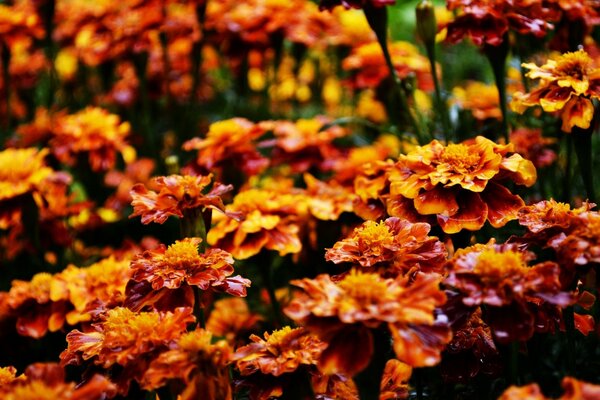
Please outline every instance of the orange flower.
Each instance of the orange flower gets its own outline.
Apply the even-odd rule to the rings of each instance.
[[[207,172],[217,168],[221,169],[233,165],[248,175],[255,175],[263,171],[269,165],[269,160],[258,152],[254,141],[264,135],[266,131],[262,124],[255,124],[241,117],[212,123],[204,139],[194,138],[182,144],[185,151],[198,150],[196,164]]]
[[[557,235],[548,242],[549,246],[554,249],[557,253],[558,262],[569,269],[600,263],[600,214],[596,211],[589,211],[578,214],[572,226],[574,229],[570,232]]]
[[[232,350],[225,340],[220,340],[212,343],[213,336],[211,332],[199,329],[182,334],[169,348],[150,363],[149,367],[145,372],[141,381],[141,386],[146,390],[154,390],[164,386],[170,381],[175,380],[182,381],[185,387],[180,395],[181,400],[189,400],[201,398],[210,394],[210,398],[228,400],[232,398],[228,367],[230,361]]]
[[[225,209],[221,196],[232,189],[232,185],[223,185],[217,182],[213,183],[212,187],[208,193],[204,193],[212,182],[212,174],[205,176],[183,176],[179,175],[161,176],[153,178],[150,183],[160,191],[156,192],[147,189],[144,184],[135,184],[131,190],[133,212],[129,218],[141,216],[141,221],[144,225],[153,222],[162,224],[171,216],[183,218],[185,213],[207,208],[224,211]]]
[[[243,378],[239,384],[250,387],[250,397],[254,399],[268,399],[270,395],[280,396],[287,390],[298,390],[297,386],[292,383],[293,378],[306,372],[307,368],[315,373],[314,368],[321,353],[326,345],[303,328],[291,328],[287,326],[279,330],[274,331],[270,334],[265,331],[263,339],[255,335],[250,336],[251,344],[238,348],[232,357]]]
[[[343,212],[353,212],[353,202],[354,196],[350,190],[341,186],[336,181],[322,182],[306,172],[303,176],[307,187],[306,191],[308,207],[309,212],[316,218],[322,220],[337,220]]]
[[[42,26],[42,22],[33,6],[30,2],[22,1],[12,5],[0,4],[0,42],[6,44],[10,49],[15,41],[27,40],[31,41],[35,39],[42,39],[44,34],[44,30]]]
[[[29,123],[19,125],[16,130],[18,137],[15,141],[16,147],[27,147],[39,144],[47,144],[53,133],[53,128],[55,124],[55,120],[67,114],[64,110],[56,113],[52,112],[45,108],[36,108],[34,120]]]
[[[92,325],[93,330],[89,332],[74,330],[67,334],[68,348],[60,354],[62,365],[79,365],[88,360],[92,360],[95,364],[107,369],[117,364],[123,367],[123,373],[113,375],[119,386],[120,393],[126,396],[130,379],[135,379],[140,382],[144,373],[153,357],[166,350],[186,331],[188,324],[194,322],[191,308],[177,308],[172,312],[146,312],[136,313],[126,308],[119,307],[107,311],[100,321]]]
[[[371,330],[387,324],[394,340],[394,348],[398,359],[412,366],[431,366],[439,362],[441,349],[450,339],[448,328],[436,322],[434,309],[442,305],[447,298],[439,288],[439,278],[418,273],[411,279],[407,278],[385,279],[374,273],[364,273],[357,270],[353,270],[336,284],[328,275],[320,275],[316,278],[291,281],[294,285],[304,289],[302,293],[297,294],[286,308],[285,313],[291,318],[317,334],[328,345],[319,359],[319,367],[325,374],[341,372],[353,375],[365,368],[370,360],[374,349]]]
[[[413,223],[393,217],[380,222],[368,221],[355,229],[350,237],[337,242],[333,248],[327,249],[325,260],[337,263],[347,262],[357,264],[365,268],[371,267],[380,268],[384,275],[391,276],[413,272],[416,270],[426,272],[441,272],[447,253],[442,243],[435,237],[427,236],[431,227],[424,223]]]
[[[600,385],[597,385],[581,381],[571,377],[564,377],[561,385],[564,390],[564,394],[556,400],[596,400],[600,395]],[[542,391],[536,383],[521,387],[511,386],[500,396],[499,400],[551,400],[543,395]]]
[[[569,134],[574,126],[584,129],[589,128],[594,114],[592,99],[600,99],[600,69],[596,68],[592,59],[583,49],[578,51],[566,53],[550,59],[540,67],[531,63],[526,63],[522,66],[530,70],[526,75],[532,79],[540,79],[538,87],[526,95],[520,92],[515,93],[510,108],[519,113],[523,113],[527,108],[540,105],[545,112],[557,112],[563,121],[561,129]]]
[[[448,0],[447,5],[449,10],[458,12],[457,17],[447,25],[447,40],[453,43],[459,42],[466,37],[470,38],[477,46],[488,45],[497,46],[502,43],[509,29],[522,34],[530,34],[539,38],[545,36],[548,30],[554,27],[547,21],[557,19],[555,13],[539,0]]]
[[[408,382],[412,374],[412,368],[408,365],[397,360],[392,359],[387,361],[383,374],[381,384],[381,389],[379,397],[379,400],[385,400],[408,399],[409,395],[409,387]]]
[[[394,168],[389,171],[390,189],[390,197],[388,201],[388,212],[393,216],[410,218],[415,211],[422,215],[434,215],[441,228],[447,233],[456,233],[463,229],[474,230],[480,229],[487,219],[493,227],[502,227],[509,221],[516,218],[518,210],[524,205],[523,200],[499,183],[503,180],[511,180],[516,184],[530,186],[536,181],[536,170],[532,163],[517,154],[507,155],[514,150],[511,145],[499,145],[479,135],[475,140],[444,146],[436,140],[405,155],[401,155]]]
[[[464,88],[458,87],[453,89],[454,99],[460,108],[466,110],[470,110],[474,118],[478,120],[494,119],[501,120],[502,116],[499,106],[499,95],[496,85],[488,85],[481,82],[473,81],[469,81]]]
[[[533,258],[533,254],[519,251],[517,245],[496,245],[493,241],[485,245],[481,244],[458,250],[449,263],[450,271],[445,281],[446,284],[456,288],[463,294],[462,301],[466,306],[476,306],[484,304],[487,306],[484,318],[491,327],[496,339],[503,342],[530,338],[534,331],[534,316],[528,309],[528,301],[541,306],[544,302],[561,307],[571,304],[576,300],[573,295],[563,290],[560,280],[560,266],[556,263],[548,261],[529,267],[527,262]]]
[[[204,253],[198,254],[198,248],[201,238],[186,238],[167,247],[162,245],[155,250],[148,250],[134,258],[131,263],[132,277],[132,284],[128,285],[126,304],[131,308],[139,310],[143,306],[151,304],[160,300],[165,301],[164,297],[171,297],[177,295],[174,290],[187,286],[196,286],[204,291],[212,290],[225,292],[235,296],[246,296],[246,288],[250,286],[250,281],[239,276],[231,277],[233,271],[233,257],[228,253],[219,249],[209,249]],[[142,283],[145,285],[138,285],[133,282]]]
[[[372,220],[377,220],[386,217],[386,200],[389,196],[390,183],[389,182],[389,171],[394,167],[394,163],[391,159],[384,161],[376,161],[363,164],[360,169],[356,171],[356,176],[354,180],[354,192],[358,197],[354,205],[354,212],[363,219]],[[418,215],[415,211],[416,218],[404,218],[414,221],[418,219]]]
[[[541,168],[548,167],[556,161],[558,155],[549,147],[556,142],[556,139],[552,138],[543,137],[540,129],[518,128],[510,133],[510,141],[514,146],[516,152],[520,154],[526,159],[531,160],[536,168]]]
[[[348,71],[352,74],[351,83],[353,87],[358,89],[373,88],[379,86],[385,79],[389,77],[389,70],[386,64],[380,45],[376,42],[371,42],[357,47],[352,50],[351,54],[342,61],[342,66],[344,70]],[[410,75],[416,75],[419,89],[424,90],[431,90],[433,87],[430,64],[427,58],[419,53],[418,48],[409,42],[399,41],[388,44],[389,49],[393,64],[400,78],[406,78]]]
[[[146,184],[150,179],[152,172],[155,167],[155,161],[149,158],[141,158],[127,165],[124,172],[113,170],[109,171],[105,176],[104,181],[107,186],[115,187],[115,193],[104,203],[110,208],[119,211],[131,203],[132,199],[130,192],[133,186],[137,183],[141,183]]]
[[[59,365],[52,363],[45,364],[41,363],[36,363],[27,367],[24,374],[17,378],[0,386],[0,394],[4,400],[29,400],[52,399],[58,398],[66,400],[99,400],[114,397],[116,393],[115,385],[103,376],[96,374],[86,379],[85,383],[79,384],[65,382],[65,372]]]
[[[294,193],[283,193],[274,190],[260,189],[250,189],[237,194],[232,204],[227,206],[227,211],[244,215],[240,221],[232,219],[221,219],[208,233],[208,242],[212,245],[222,248],[231,253],[236,259],[245,259],[257,254],[264,248],[277,251],[282,255],[301,252],[302,244],[299,237],[301,224],[307,212],[306,197],[300,194]]]
[[[54,154],[60,161],[71,165],[75,164],[77,155],[87,152],[90,165],[93,171],[105,171],[114,167],[116,160],[116,151],[120,152],[126,163],[131,162],[135,157],[135,150],[130,146],[126,144],[126,139],[130,132],[130,124],[126,122],[121,122],[118,116],[98,107],[89,107],[72,115],[57,116],[50,145]]]
[[[0,392],[6,387],[17,381],[21,380],[21,381],[26,379],[25,375],[16,376],[17,369],[12,366],[4,367],[0,368]]]
[[[206,323],[206,329],[211,332],[216,336],[225,337],[230,344],[236,343],[242,336],[247,337],[246,333],[252,330],[262,318],[258,315],[250,311],[246,302],[243,298],[225,298],[215,302],[209,317]]]

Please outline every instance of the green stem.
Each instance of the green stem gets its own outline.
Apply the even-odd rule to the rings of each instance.
[[[259,267],[262,276],[263,282],[267,290],[272,309],[273,318],[278,327],[283,327],[285,324],[282,316],[281,307],[276,295],[273,280],[273,263],[267,262],[262,261]]]
[[[435,92],[435,101],[436,105],[437,113],[441,122],[442,128],[444,132],[444,139],[448,142],[448,136],[450,133],[450,125],[449,114],[447,106],[445,102],[442,97],[442,93],[441,86],[439,79],[437,75],[435,59],[435,43],[425,45],[427,54],[429,59],[431,72],[433,80]]]
[[[387,42],[387,7],[378,7],[366,5],[363,10],[369,24],[376,35],[379,44],[382,50],[386,64],[389,70],[395,86],[401,110],[412,127],[420,143],[425,143],[425,137],[414,111],[410,106],[401,79],[397,73],[392,61]]]
[[[588,199],[591,202],[595,202],[596,197],[595,196],[593,171],[592,148],[592,133],[593,129],[585,129],[573,128],[573,132],[571,133],[572,139],[577,157],[580,174],[582,178]]]
[[[507,108],[506,79],[506,61],[508,54],[509,47],[507,34],[505,36],[503,42],[497,46],[485,45],[484,51],[491,65],[499,95],[499,105],[501,110],[502,116],[501,126],[502,134],[506,142],[509,143],[508,109]]]

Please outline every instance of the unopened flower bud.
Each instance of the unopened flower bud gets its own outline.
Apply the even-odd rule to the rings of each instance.
[[[437,26],[434,7],[430,0],[421,0],[416,7],[416,20],[417,34],[420,40],[427,46],[434,45],[437,31]]]

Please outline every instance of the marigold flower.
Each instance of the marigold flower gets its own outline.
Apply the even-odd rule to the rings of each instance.
[[[328,345],[319,359],[320,369],[325,373],[343,372],[353,375],[365,368],[369,362],[373,351],[373,338],[370,329],[387,324],[394,339],[394,349],[399,360],[413,366],[435,365],[440,359],[440,353],[443,347],[450,339],[448,328],[437,323],[434,309],[442,305],[446,299],[444,293],[439,290],[439,278],[418,273],[411,284],[408,278],[385,279],[376,274],[353,270],[336,284],[328,275],[320,275],[316,278],[292,281],[292,284],[301,288],[303,292],[296,295],[286,308],[285,314],[319,336]]]
[[[128,286],[126,304],[132,308],[140,310],[140,306],[147,305],[175,295],[175,290],[184,286],[196,286],[204,291],[211,290],[222,291],[235,296],[246,296],[246,288],[250,286],[250,281],[239,276],[230,277],[234,273],[233,264],[233,259],[230,254],[220,249],[209,249],[204,253],[198,254],[198,248],[201,238],[186,238],[167,247],[162,245],[155,250],[148,250],[134,258],[131,263],[132,272],[131,277],[132,281],[147,284],[143,286],[133,284]],[[147,293],[139,292],[148,285],[153,289]]]
[[[231,185],[224,185],[217,182],[212,182],[212,174],[205,176],[187,176],[175,175],[154,177],[150,183],[157,188],[158,192],[150,190],[143,184],[135,184],[131,190],[133,212],[129,218],[141,216],[141,223],[146,224],[153,222],[162,224],[171,216],[183,218],[185,213],[200,209],[208,208],[222,211],[226,209],[220,196],[233,189]],[[208,193],[204,193],[211,183],[213,183],[212,187]]]
[[[494,85],[490,85],[480,82],[474,81],[470,81],[464,87],[457,87],[453,89],[453,94],[454,100],[458,105],[462,109],[470,111],[475,119],[480,120],[493,119],[502,120],[502,114],[499,105],[499,96],[497,87]]]
[[[511,104],[511,108],[518,113],[523,113],[527,108],[540,105],[545,112],[557,112],[563,121],[561,129],[569,134],[574,126],[584,129],[589,128],[594,112],[592,99],[600,99],[599,83],[600,77],[600,69],[595,67],[593,59],[583,50],[575,52],[570,52],[551,58],[541,67],[531,63],[526,63],[522,66],[530,70],[526,76],[532,79],[540,79],[538,87],[529,93],[525,94],[518,92],[514,94]]]
[[[230,344],[234,344],[242,337],[247,337],[246,333],[250,332],[262,318],[262,317],[250,311],[244,298],[225,298],[215,302],[206,324],[206,329],[211,332],[216,336],[225,337]]]
[[[557,141],[553,138],[543,137],[540,129],[518,128],[510,133],[510,137],[509,141],[514,145],[516,152],[520,154],[526,159],[531,160],[536,168],[541,168],[548,167],[557,160],[557,153],[549,147]]]
[[[386,216],[386,200],[389,196],[389,190],[390,186],[389,177],[389,171],[394,167],[394,163],[391,159],[385,161],[375,161],[366,163],[358,170],[354,179],[354,192],[358,197],[354,205],[354,212],[363,219],[370,220],[377,220]],[[418,215],[416,212],[412,214]],[[415,221],[416,219],[410,219]]]
[[[30,41],[34,39],[41,39],[44,34],[44,30],[42,26],[42,22],[31,2],[21,1],[12,5],[0,4],[0,40],[10,48],[16,42],[24,39]]]
[[[353,207],[354,195],[350,190],[340,185],[335,181],[324,182],[317,179],[306,172],[303,176],[307,187],[306,192],[308,207],[309,212],[316,218],[322,220],[337,220],[343,212],[353,212]]]
[[[534,257],[531,253],[519,251],[517,245],[497,245],[491,242],[486,245],[481,244],[458,250],[448,264],[450,271],[444,283],[456,288],[464,295],[462,302],[468,306],[487,305],[485,320],[491,327],[496,339],[503,342],[507,342],[519,339],[528,339],[534,333],[534,315],[529,312],[527,302],[547,303],[562,307],[573,303],[575,299],[571,294],[563,290],[560,280],[560,266],[556,263],[548,261],[529,267],[527,262]]]
[[[379,399],[380,400],[408,399],[409,395],[409,387],[408,382],[412,374],[412,368],[408,365],[395,359],[387,360],[382,378]]]
[[[109,208],[120,211],[132,202],[132,198],[130,192],[133,186],[138,183],[147,184],[155,167],[155,161],[149,158],[141,158],[127,165],[124,172],[116,170],[108,171],[104,178],[104,182],[107,186],[115,188],[115,192],[105,203]]]
[[[563,395],[556,400],[593,400],[600,396],[600,385],[593,384],[581,381],[571,377],[564,377],[561,384],[564,391]],[[548,397],[544,396],[538,384],[534,383],[521,387],[511,386],[500,396],[499,400],[520,400],[524,399],[531,400],[550,400]]]
[[[26,378],[23,374],[17,377],[16,372],[17,374],[17,370],[14,366],[9,366],[0,368],[0,391],[9,385],[18,380],[25,380]]]
[[[131,162],[135,157],[135,150],[125,142],[130,132],[130,124],[126,122],[121,122],[118,116],[98,107],[89,107],[74,114],[57,117],[53,131],[53,138],[49,141],[53,153],[60,161],[71,165],[75,163],[77,154],[87,153],[91,168],[95,171],[105,171],[114,167],[116,159],[116,151],[120,152],[125,162]]]
[[[184,143],[182,147],[185,151],[198,150],[196,161],[197,165],[208,172],[218,168],[225,168],[232,163],[236,168],[241,170],[248,175],[255,175],[261,172],[268,166],[269,160],[259,153],[255,141],[267,132],[261,124],[256,124],[246,119],[240,118],[233,118],[211,124],[205,138],[194,138]]]
[[[342,61],[342,66],[344,70],[348,71],[353,75],[350,79],[353,87],[358,89],[373,88],[379,86],[385,79],[389,77],[389,69],[386,64],[382,49],[377,42],[371,42],[357,47],[352,50],[351,54]],[[418,88],[422,90],[429,90],[433,89],[430,64],[427,58],[419,53],[418,48],[409,42],[399,41],[388,44],[389,50],[393,65],[399,77],[403,79],[411,75],[416,75]]]
[[[64,370],[58,364],[50,363],[46,364],[40,363],[36,363],[27,367],[24,374],[17,378],[0,386],[0,394],[4,400],[33,400],[59,398],[67,400],[78,400],[82,399],[97,400],[101,400],[109,397],[113,397],[116,393],[115,385],[103,376],[96,374],[88,378],[84,384],[66,383]]]
[[[515,184],[532,186],[537,177],[535,168],[531,162],[517,154],[507,155],[514,150],[512,145],[499,145],[479,135],[475,140],[444,146],[436,140],[406,155],[402,155],[389,174],[390,188],[390,196],[388,200],[388,212],[393,216],[405,217],[410,219],[415,210],[418,214],[435,216],[440,227],[447,233],[455,233],[463,229],[479,230],[487,220],[495,227],[502,227],[509,221],[516,218],[518,210],[524,205],[523,200],[499,183],[503,180],[512,180]]]
[[[600,214],[596,211],[587,211],[579,214],[576,218],[574,228],[571,232],[558,234],[548,242],[549,247],[553,248],[557,253],[558,262],[570,269],[587,265],[600,263]]]
[[[182,400],[196,399],[200,396],[205,396],[210,393],[213,399],[232,399],[228,367],[232,354],[232,350],[225,340],[220,340],[212,343],[213,336],[211,332],[201,329],[182,334],[171,346],[168,350],[162,353],[150,363],[142,378],[141,387],[147,390],[154,390],[164,386],[168,381],[175,380],[183,381],[185,388],[180,395]]]
[[[372,267],[379,268],[387,276],[402,275],[415,270],[426,272],[440,272],[446,258],[447,253],[442,243],[435,237],[428,236],[430,225],[423,223],[414,223],[392,217],[378,223],[374,221],[367,221],[355,229],[349,237],[337,242],[333,248],[327,249],[325,259],[336,263],[348,262],[354,264],[358,264],[364,268]]]
[[[227,212],[240,213],[242,216],[240,221],[232,219],[221,219],[208,233],[208,242],[231,253],[237,259],[245,259],[257,254],[264,248],[277,251],[282,255],[299,252],[302,247],[299,235],[302,221],[307,212],[306,196],[296,193],[282,193],[276,190],[260,189],[250,189],[238,193],[234,199],[233,203],[227,206]]]
[[[446,5],[450,11],[459,11],[457,17],[447,25],[447,40],[453,43],[461,41],[464,37],[468,37],[478,46],[486,45],[499,46],[504,40],[505,35],[510,29],[521,34],[529,34],[541,38],[553,27],[548,21],[557,19],[557,14],[540,0],[499,0],[495,1],[483,0],[449,0]]]

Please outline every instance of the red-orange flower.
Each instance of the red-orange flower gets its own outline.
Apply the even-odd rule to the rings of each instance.
[[[31,2],[21,1],[12,5],[0,4],[0,44],[6,44],[9,48],[16,41],[24,39],[30,41],[34,39],[41,39],[44,34],[44,30],[42,26],[42,22]]]
[[[499,105],[499,95],[496,85],[488,85],[484,83],[476,81],[470,81],[464,87],[457,87],[453,89],[454,100],[461,109],[468,110],[472,113],[473,117],[478,120],[495,119],[499,120],[503,117]]]
[[[556,400],[596,400],[600,395],[600,385],[593,384],[581,381],[571,377],[563,378],[561,386],[563,387],[564,391],[563,395]],[[505,390],[503,394],[499,398],[499,400],[551,400],[543,394],[538,384],[534,383],[521,387],[512,386]]]
[[[141,216],[141,223],[146,224],[153,222],[162,224],[171,216],[182,218],[186,212],[208,208],[224,211],[225,209],[221,196],[232,189],[232,185],[223,185],[217,182],[212,182],[212,174],[205,176],[183,176],[179,175],[161,176],[152,179],[151,184],[157,188],[158,192],[147,189],[144,184],[135,184],[131,190],[133,212],[129,218]],[[212,187],[208,192],[204,193],[212,183]]]
[[[348,71],[353,75],[350,79],[353,87],[358,89],[373,88],[379,86],[385,79],[389,77],[389,70],[386,64],[382,50],[380,46],[377,42],[371,42],[357,47],[352,50],[351,54],[342,61],[342,66],[344,70]],[[416,75],[418,87],[423,90],[431,90],[433,87],[430,64],[427,58],[419,53],[418,48],[409,42],[398,41],[389,44],[389,49],[392,62],[397,73],[400,78],[406,78],[411,75]]]
[[[567,53],[549,59],[546,63],[540,67],[529,62],[522,66],[530,70],[526,75],[532,79],[540,79],[539,86],[529,93],[525,94],[518,92],[514,94],[511,104],[513,111],[523,113],[528,107],[539,106],[546,112],[557,112],[562,120],[562,131],[570,133],[574,126],[584,129],[589,128],[594,112],[593,99],[600,99],[600,69],[596,67],[593,59],[583,50]]]
[[[548,167],[557,160],[557,153],[549,147],[557,141],[553,138],[543,137],[540,129],[518,128],[510,133],[510,137],[509,141],[514,145],[516,152],[520,154],[526,159],[531,160],[536,168],[541,168]]]
[[[550,240],[548,245],[557,252],[558,262],[570,269],[577,267],[587,266],[589,264],[596,265],[600,263],[600,214],[596,211],[587,211],[578,215],[572,225],[573,229],[569,232],[559,234]]]
[[[105,176],[104,181],[107,186],[115,187],[115,192],[105,203],[109,208],[119,211],[131,203],[132,199],[130,192],[133,186],[138,183],[147,183],[150,179],[152,172],[155,167],[155,161],[149,158],[141,158],[127,165],[125,171],[111,170]]]
[[[387,360],[382,378],[379,399],[380,400],[386,400],[407,399],[409,396],[409,387],[408,382],[412,374],[412,368],[408,365],[395,359]]]
[[[50,141],[51,150],[59,160],[70,165],[74,164],[78,154],[87,154],[91,168],[95,171],[105,171],[112,168],[116,161],[116,151],[120,152],[125,162],[131,162],[135,157],[135,150],[125,142],[130,132],[130,124],[126,122],[121,122],[119,116],[97,107],[88,107],[85,109],[72,115],[57,116],[53,130],[53,137]]]
[[[353,212],[353,206],[354,196],[350,189],[343,187],[333,180],[326,182],[321,181],[306,172],[303,176],[307,187],[306,191],[308,210],[315,218],[322,220],[337,220],[343,212]]]
[[[262,124],[256,124],[241,117],[212,123],[204,138],[194,138],[182,144],[185,151],[198,150],[196,164],[207,173],[216,169],[230,168],[231,164],[248,175],[255,175],[263,171],[269,165],[269,160],[259,153],[255,141],[265,134],[266,130]]]
[[[197,253],[201,238],[186,238],[167,247],[162,245],[155,250],[148,250],[136,256],[131,262],[132,280],[128,286],[126,304],[131,308],[138,310],[145,306],[152,305],[159,301],[164,301],[169,297],[178,296],[176,289],[185,289],[189,286],[195,286],[204,291],[212,290],[225,292],[235,296],[246,296],[246,288],[250,286],[250,281],[239,276],[231,276],[234,272],[232,255],[220,249],[209,249],[204,253]]]
[[[458,250],[449,263],[449,273],[445,283],[459,290],[463,294],[462,303],[469,306],[487,305],[483,319],[491,326],[495,339],[504,342],[530,338],[534,331],[534,315],[529,311],[527,302],[531,302],[537,308],[546,303],[562,307],[575,302],[574,296],[564,290],[560,280],[560,266],[556,263],[548,261],[529,267],[528,263],[533,257],[532,253],[520,251],[516,245],[497,245],[492,242],[486,245],[481,244]]]
[[[417,270],[425,272],[441,272],[447,253],[442,243],[435,237],[428,236],[430,225],[423,223],[414,223],[392,217],[378,223],[374,221],[368,221],[357,227],[349,237],[337,242],[333,248],[328,249],[325,256],[326,260],[336,263],[346,262],[359,265],[366,268],[373,267],[379,270],[386,276],[393,276]]]
[[[524,201],[501,184],[503,180],[512,181],[516,184],[530,186],[535,182],[537,176],[535,168],[531,162],[517,154],[507,155],[514,150],[512,145],[499,145],[479,135],[475,140],[445,146],[436,140],[405,155],[401,155],[394,168],[389,171],[390,195],[388,202],[388,211],[391,215],[411,219],[415,211],[422,215],[430,215],[435,216],[440,227],[447,233],[455,233],[463,229],[479,230],[487,220],[495,227],[502,227],[509,221],[516,218],[518,210],[524,205]]]
[[[212,343],[213,336],[211,332],[201,329],[196,330],[182,334],[169,348],[150,363],[141,380],[141,387],[147,390],[154,390],[164,386],[170,381],[181,381],[186,386],[179,395],[181,400],[189,400],[203,398],[210,394],[210,398],[228,400],[232,398],[228,366],[233,351],[226,341],[220,340]]]
[[[208,242],[231,253],[236,259],[246,259],[260,252],[263,248],[278,251],[280,255],[300,252],[302,245],[300,238],[300,229],[307,212],[306,197],[298,193],[283,193],[274,190],[260,189],[250,189],[239,193],[234,199],[233,203],[227,206],[227,212],[239,213],[242,215],[241,220],[226,218],[221,219],[208,233]]]
[[[325,373],[343,372],[353,375],[365,368],[369,362],[374,350],[371,329],[387,325],[392,334],[394,349],[399,360],[413,366],[431,366],[439,362],[441,349],[451,338],[447,327],[436,322],[435,308],[440,306],[447,300],[444,294],[439,288],[439,278],[419,273],[410,278],[385,279],[376,274],[353,270],[337,283],[333,282],[328,275],[320,275],[316,278],[292,281],[292,284],[301,288],[303,292],[296,295],[284,311],[288,316],[319,336],[328,345],[319,359],[320,369]]]
[[[213,305],[212,310],[206,324],[206,329],[211,332],[216,336],[223,337],[231,344],[237,343],[243,337],[247,337],[249,332],[253,329],[262,318],[257,314],[250,311],[245,299],[236,297],[232,298],[226,298],[216,301]]]

